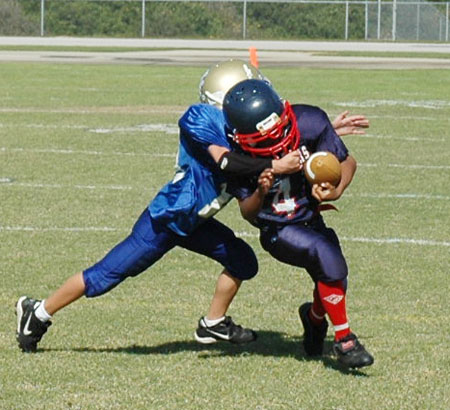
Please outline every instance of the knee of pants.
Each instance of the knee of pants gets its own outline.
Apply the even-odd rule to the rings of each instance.
[[[348,275],[348,269],[347,264],[339,246],[337,246],[329,242],[323,243],[319,240],[314,250],[315,259],[315,263],[312,264],[311,275],[315,280],[319,280],[323,282],[344,281]]]
[[[107,273],[102,269],[100,264],[97,264],[83,271],[83,278],[85,285],[85,296],[89,298],[99,296],[109,291],[114,288],[126,278],[119,275],[113,273],[115,272]]]
[[[104,258],[83,272],[83,276],[85,284],[85,295],[88,297],[93,297],[101,295],[109,291],[118,285],[126,279],[137,275],[143,272],[161,258],[167,248],[162,247],[158,247],[143,240],[138,236],[132,234],[123,241],[110,250]]]
[[[256,256],[253,250],[246,242],[237,237],[233,244],[233,246],[228,249],[228,261],[224,265],[228,272],[233,276],[241,280],[248,280],[254,277],[258,272],[258,264]]]
[[[316,275],[315,275],[318,280],[325,283],[333,282],[338,281],[342,281],[346,283],[348,274],[347,270],[326,269],[321,271]]]

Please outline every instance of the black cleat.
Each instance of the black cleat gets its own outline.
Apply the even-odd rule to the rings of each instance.
[[[312,303],[308,302],[299,307],[299,315],[304,329],[303,344],[305,352],[310,356],[319,356],[323,354],[324,341],[327,335],[328,323],[326,319],[318,326],[314,325],[309,317],[309,312],[312,306]]]
[[[333,344],[333,350],[337,357],[339,362],[343,365],[349,368],[358,368],[372,365],[374,362],[374,358],[368,353],[364,347],[358,340],[357,336],[351,333]]]
[[[21,296],[16,304],[17,325],[16,338],[22,351],[25,352],[36,352],[38,343],[46,332],[51,323],[51,321],[43,322],[36,317],[35,310],[42,301],[32,299],[25,296]]]
[[[198,327],[194,335],[197,342],[204,344],[210,344],[219,341],[225,341],[236,344],[242,344],[256,341],[257,335],[253,330],[244,328],[239,325],[236,325],[229,316],[226,316],[224,320],[214,326],[208,327],[205,322],[203,317],[199,320]]]

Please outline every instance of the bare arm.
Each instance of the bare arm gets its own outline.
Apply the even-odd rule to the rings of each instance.
[[[318,184],[314,184],[312,188],[312,194],[319,202],[326,201],[333,201],[339,199],[342,195],[345,190],[351,182],[356,171],[357,165],[356,161],[353,157],[349,155],[341,164],[341,180],[338,186],[335,187],[329,183]]]
[[[265,169],[260,175],[258,179],[258,187],[251,196],[239,201],[239,205],[242,217],[250,222],[255,220],[263,204],[265,197],[272,186],[274,181],[274,174],[273,169]]]

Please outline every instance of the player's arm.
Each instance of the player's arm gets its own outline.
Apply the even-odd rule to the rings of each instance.
[[[302,168],[299,151],[297,150],[292,152],[277,160],[269,158],[256,158],[230,151],[228,148],[216,145],[211,145],[207,148],[209,153],[223,172],[231,176],[251,176],[260,174],[264,170],[269,168],[272,169],[275,174],[289,174],[297,172]]]
[[[272,186],[274,181],[274,174],[273,169],[265,169],[260,175],[258,179],[258,186],[251,196],[247,197],[244,199],[239,200],[239,205],[241,213],[244,219],[252,223],[256,218],[263,205],[264,199],[267,194]]]
[[[334,201],[340,198],[345,190],[351,182],[353,178],[357,168],[356,160],[352,156],[348,155],[346,159],[341,162],[341,179],[339,184],[335,188],[331,183],[314,184],[312,188],[312,194],[319,202],[328,201]]]

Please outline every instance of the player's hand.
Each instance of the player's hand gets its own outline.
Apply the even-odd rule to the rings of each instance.
[[[260,195],[265,196],[273,185],[274,181],[274,170],[272,169],[265,169],[260,175],[258,179],[258,191]]]
[[[314,184],[312,187],[312,196],[320,202],[327,201],[333,201],[339,199],[342,193],[338,188],[327,182],[319,184]]]
[[[291,174],[297,172],[301,170],[303,166],[299,150],[295,150],[287,154],[280,159],[272,160],[273,173],[277,174]]]
[[[349,111],[344,111],[336,117],[332,123],[333,127],[338,135],[341,136],[352,134],[358,134],[360,135],[365,134],[364,128],[369,128],[369,120],[363,115],[352,115],[348,116]]]

